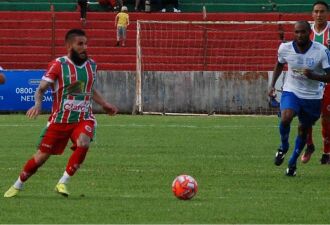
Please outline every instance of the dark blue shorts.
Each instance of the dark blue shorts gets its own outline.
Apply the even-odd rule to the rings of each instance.
[[[301,124],[307,127],[313,126],[315,122],[319,119],[321,112],[321,99],[303,99],[299,98],[293,93],[284,91],[282,94],[280,104],[280,110],[282,111],[286,109],[292,109],[298,117],[299,120]]]

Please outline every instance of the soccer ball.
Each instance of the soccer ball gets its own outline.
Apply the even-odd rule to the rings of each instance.
[[[195,196],[198,190],[198,186],[196,180],[192,177],[188,175],[181,175],[177,177],[176,177],[173,182],[172,185],[172,190],[175,196],[180,199],[184,200],[188,200]]]

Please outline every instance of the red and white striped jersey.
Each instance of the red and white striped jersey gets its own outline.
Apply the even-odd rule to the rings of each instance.
[[[78,122],[82,120],[96,120],[92,112],[92,102],[93,86],[95,81],[97,68],[96,64],[93,60],[89,59],[81,66],[76,65],[66,56],[55,59],[50,63],[48,69],[41,79],[51,83],[53,102],[51,114],[49,118],[49,123],[71,123]]]
[[[329,21],[328,23],[325,29],[324,29],[320,32],[319,33],[315,31],[315,26],[313,23],[311,27],[312,28],[312,32],[310,36],[311,40],[317,42],[318,42],[324,45],[328,48],[329,48],[330,40],[330,34],[329,36],[330,29],[329,31],[330,26]],[[325,83],[324,96],[330,96],[330,85],[329,83]]]
[[[327,47],[329,47],[329,42],[328,44],[329,38],[329,30],[330,24],[328,23],[327,27],[323,30],[320,32],[319,33],[315,31],[315,27],[313,26],[315,26],[313,23],[311,27],[312,31],[311,35],[310,37],[312,41],[315,41],[320,43],[326,46]]]

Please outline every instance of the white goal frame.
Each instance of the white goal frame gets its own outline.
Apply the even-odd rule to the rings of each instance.
[[[143,112],[142,93],[142,61],[141,38],[141,25],[144,24],[182,24],[203,25],[207,25],[228,24],[230,25],[235,24],[239,25],[242,24],[247,24],[252,25],[250,24],[263,25],[271,24],[278,25],[286,25],[291,24],[291,25],[296,23],[296,21],[166,21],[146,20],[137,20],[136,52],[136,65],[135,88],[136,86],[135,95],[135,99],[132,114],[142,114],[147,112]]]

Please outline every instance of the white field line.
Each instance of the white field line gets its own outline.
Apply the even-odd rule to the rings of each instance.
[[[230,129],[234,130],[239,129],[257,129],[274,128],[278,128],[278,125],[222,125],[206,126],[186,125],[172,124],[168,125],[150,124],[136,124],[132,123],[134,124],[98,124],[97,127],[105,127],[134,128],[153,128],[151,127],[160,128],[178,128],[199,129]],[[43,124],[45,125],[36,124],[0,124],[0,127],[43,127],[47,125]],[[312,128],[314,129],[319,130],[322,128],[316,127]],[[291,127],[295,128],[298,126],[296,125],[291,125]]]
[[[187,125],[171,124],[167,125],[151,124],[136,124],[132,123],[134,124],[98,124],[97,127],[115,127],[126,128],[124,127],[131,128],[129,127],[138,128],[153,128],[151,127],[160,128],[180,128],[201,129],[243,129],[245,128],[252,129],[277,128],[279,126],[277,125],[226,125],[214,125],[209,126],[205,125],[206,126]],[[34,124],[0,124],[0,127],[43,127],[46,125]],[[292,127],[296,127],[296,125],[292,125]]]

